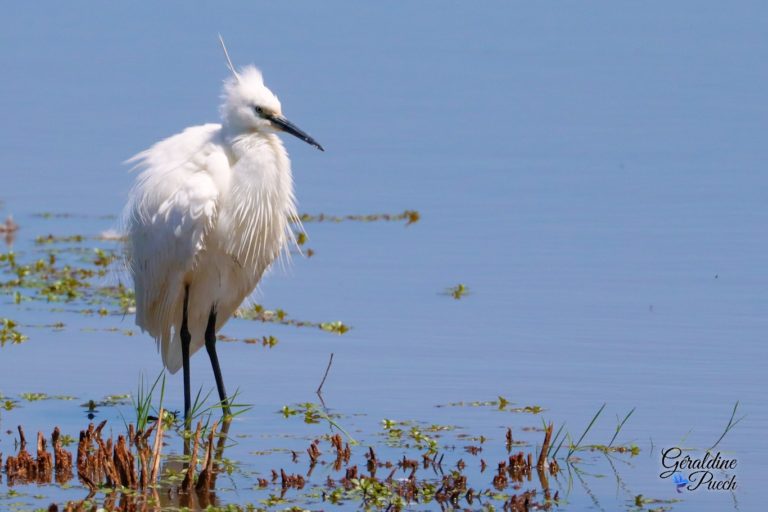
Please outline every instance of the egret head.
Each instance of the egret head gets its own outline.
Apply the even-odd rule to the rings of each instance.
[[[282,131],[293,135],[323,151],[323,147],[311,137],[286,119],[282,114],[280,101],[264,84],[261,72],[253,66],[248,66],[237,72],[232,68],[233,76],[227,79],[224,85],[221,113],[225,126],[237,133],[246,133],[250,132],[271,133]]]

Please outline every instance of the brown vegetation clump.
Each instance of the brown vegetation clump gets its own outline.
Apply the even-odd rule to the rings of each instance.
[[[19,425],[19,449],[16,456],[10,456],[6,459],[5,470],[9,485],[29,483],[49,483],[52,479],[55,467],[56,472],[57,478],[65,478],[68,474],[71,478],[71,456],[67,459],[57,457],[55,466],[53,460],[51,453],[47,451],[47,442],[42,433],[38,433],[36,459],[26,449],[27,443],[23,428]],[[58,433],[54,430],[53,443],[55,447]]]
[[[57,483],[64,484],[73,478],[72,470],[72,454],[62,447],[61,435],[59,427],[55,427],[51,437],[54,454],[54,469]]]
[[[118,435],[116,443],[111,436],[105,440],[102,433],[107,421],[101,422],[97,427],[92,424],[80,432],[74,468],[72,453],[63,448],[60,429],[56,427],[51,436],[52,454],[47,451],[47,443],[42,433],[38,434],[36,459],[27,450],[27,443],[23,428],[19,427],[19,449],[17,455],[6,458],[5,469],[9,485],[35,483],[50,483],[55,475],[55,481],[60,485],[68,483],[73,477],[73,470],[77,471],[77,477],[91,492],[85,500],[66,503],[62,510],[69,512],[95,510],[92,498],[99,488],[106,487],[119,490],[105,494],[101,508],[107,510],[154,510],[161,499],[157,489],[164,431],[162,421],[158,420],[144,431],[137,431],[133,425],[129,425],[127,435]],[[203,448],[205,455],[195,486],[195,475],[202,424],[198,424],[191,462],[186,469],[186,478],[179,488],[169,488],[167,495],[174,495],[179,505],[195,508],[204,508],[213,503],[213,493],[217,469],[214,459],[220,456],[221,443],[214,455],[213,442],[218,423],[214,423]],[[59,511],[59,505],[52,504],[48,510]],[[154,431],[154,442],[148,442]],[[158,416],[163,417],[162,408]]]
[[[553,427],[550,423],[544,430],[544,440],[538,453],[522,451],[511,453],[511,447],[522,444],[514,441],[510,429],[503,441],[509,451],[493,466],[478,458],[460,459],[452,465],[443,462],[446,453],[430,450],[413,458],[404,455],[399,459],[385,460],[371,446],[365,450],[363,466],[351,464],[351,448],[339,434],[313,440],[307,449],[308,458],[306,475],[280,469],[271,471],[271,476],[255,478],[258,488],[275,487],[280,499],[291,490],[301,491],[309,484],[313,468],[323,466],[332,472],[324,475],[322,499],[343,500],[363,489],[362,506],[378,508],[383,503],[393,510],[400,510],[406,504],[424,504],[432,501],[443,509],[478,509],[489,495],[504,493],[508,496],[500,508],[507,512],[550,509],[558,503],[559,495],[550,491],[548,477],[560,471],[557,460],[549,458]],[[5,460],[5,468],[9,486],[18,483],[49,483],[54,477],[60,485],[72,479],[74,469],[81,483],[92,491],[84,501],[67,503],[63,511],[90,510],[93,506],[93,495],[102,487],[116,489],[102,497],[102,508],[109,510],[154,510],[163,499],[176,506],[196,509],[217,506],[215,492],[218,460],[222,458],[229,424],[225,421],[219,434],[217,421],[207,430],[200,421],[192,437],[185,441],[185,455],[189,455],[182,472],[183,482],[164,481],[162,492],[158,487],[164,430],[161,418],[141,432],[129,425],[127,433],[107,438],[103,436],[106,420],[81,431],[73,468],[73,455],[62,447],[62,435],[57,427],[51,436],[52,453],[43,435],[38,433],[36,458],[29,453],[23,429],[19,427],[19,451]],[[470,487],[465,469],[477,463],[481,470],[495,468],[486,487]],[[474,457],[482,452],[482,446],[465,446],[465,452]],[[523,485],[531,483],[537,477],[540,485],[533,489],[525,489]],[[377,476],[378,468],[386,468],[387,477]],[[299,463],[299,452],[293,452],[292,463]],[[331,446],[323,453],[320,445],[326,442]],[[54,504],[50,510],[59,510]]]

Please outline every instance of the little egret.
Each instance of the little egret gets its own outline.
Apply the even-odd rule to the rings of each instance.
[[[216,351],[216,334],[256,286],[262,275],[294,238],[289,223],[296,215],[291,168],[287,153],[277,133],[282,131],[295,136],[322,151],[322,146],[283,116],[280,101],[264,84],[261,72],[252,65],[235,70],[222,40],[220,40],[231,75],[224,83],[221,108],[221,124],[194,126],[159,142],[130,159],[141,171],[130,194],[123,218],[127,242],[127,265],[134,282],[136,302],[136,324],[155,338],[165,367],[173,374],[183,367],[185,420],[190,421],[190,355],[205,345],[211,362],[222,407],[228,412],[229,406]]]

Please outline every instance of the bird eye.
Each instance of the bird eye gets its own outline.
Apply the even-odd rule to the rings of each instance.
[[[264,114],[264,110],[262,107],[258,106],[254,106],[253,108],[256,114],[260,116],[263,116]]]

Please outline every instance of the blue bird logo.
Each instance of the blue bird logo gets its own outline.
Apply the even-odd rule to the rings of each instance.
[[[682,489],[689,484],[689,480],[681,473],[674,473],[673,480],[676,486],[677,493],[682,493]]]

